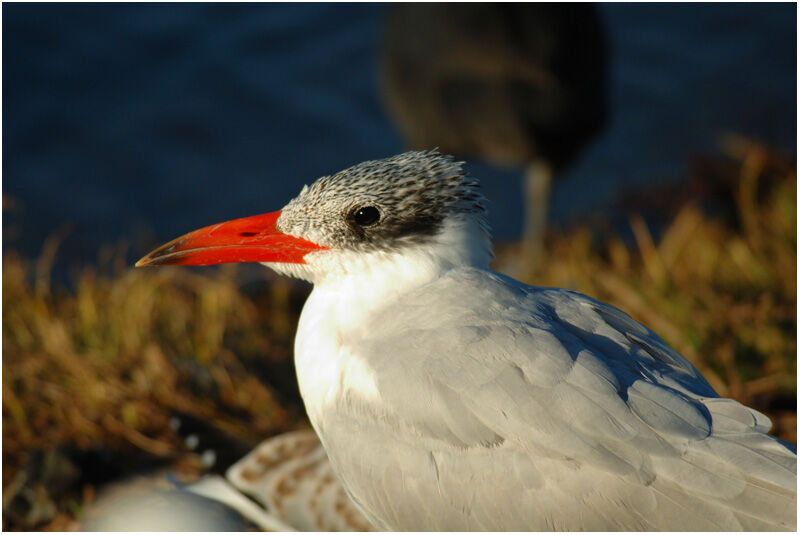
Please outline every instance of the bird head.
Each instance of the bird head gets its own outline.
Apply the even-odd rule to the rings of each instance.
[[[245,262],[260,262],[282,273],[314,281],[324,274],[349,272],[368,259],[416,256],[445,265],[486,264],[491,256],[485,202],[477,181],[464,173],[460,162],[434,151],[405,153],[381,160],[366,161],[330,176],[326,176],[307,186],[280,211],[210,225],[182,236],[154,250],[136,263],[137,267],[151,265],[202,265]]]

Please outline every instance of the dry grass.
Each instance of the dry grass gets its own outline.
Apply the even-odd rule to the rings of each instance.
[[[290,282],[276,279],[270,288],[273,297],[261,306],[240,292],[233,269],[210,270],[201,274],[184,269],[136,270],[117,268],[114,276],[102,275],[89,268],[81,273],[73,292],[50,288],[46,254],[33,266],[7,251],[3,265],[3,485],[4,528],[30,528],[50,520],[40,512],[60,510],[65,504],[48,502],[47,477],[29,465],[40,458],[32,454],[64,446],[84,451],[107,450],[121,465],[139,449],[153,459],[172,459],[187,452],[181,438],[167,425],[173,413],[189,414],[252,446],[265,437],[289,429],[302,417],[297,410],[286,410],[276,400],[275,392],[250,373],[240,357],[258,355],[267,367],[271,359],[288,360],[298,307],[289,307]]]
[[[82,501],[90,500],[94,482],[73,474],[68,485],[49,485],[35,469],[36,452],[47,452],[68,446],[84,451],[98,448],[109,453],[113,462],[124,463],[138,451],[151,460],[187,459],[186,448],[167,423],[174,411],[192,415],[248,444],[295,426],[303,417],[296,407],[277,402],[281,385],[295,382],[288,364],[296,319],[307,288],[272,276],[259,294],[241,291],[235,268],[196,270],[173,268],[134,271],[113,258],[102,268],[81,271],[73,290],[50,287],[49,267],[56,249],[55,242],[47,244],[38,262],[28,262],[7,250],[3,263],[3,525],[4,529],[64,528]],[[728,222],[705,215],[697,203],[685,202],[657,241],[639,215],[630,217],[635,246],[627,246],[619,237],[584,227],[549,237],[549,256],[534,277],[538,284],[573,288],[618,306],[652,328],[700,368],[720,394],[732,396],[771,415],[778,435],[796,440],[796,172],[793,164],[786,164],[757,144],[731,142],[721,168],[728,181],[733,218]],[[499,251],[500,263],[514,252],[513,246]],[[279,370],[282,374],[272,377],[263,370]]]

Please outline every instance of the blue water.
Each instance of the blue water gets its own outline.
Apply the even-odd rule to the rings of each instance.
[[[210,223],[280,208],[303,184],[357,162],[401,152],[404,144],[380,105],[377,77],[378,44],[383,6],[367,4],[132,4],[3,4],[3,143],[4,245],[36,256],[47,236],[68,223],[70,229],[56,260],[61,265],[95,261],[100,245],[126,240],[131,260],[157,243]],[[556,186],[552,205],[555,221],[567,221],[609,205],[626,186],[679,179],[692,152],[712,150],[721,133],[733,130],[796,153],[796,7],[792,4],[613,4],[601,6],[612,53],[611,92],[612,118],[606,130]],[[522,225],[519,170],[500,170],[470,161],[470,172],[482,179],[493,208],[491,222],[498,240],[514,239]]]

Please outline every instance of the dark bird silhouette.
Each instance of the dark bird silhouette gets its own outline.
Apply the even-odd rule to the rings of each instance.
[[[607,115],[606,89],[607,57],[604,34],[597,8],[591,4],[498,4],[409,3],[390,5],[386,16],[381,61],[382,90],[387,109],[413,149],[439,148],[443,152],[463,156],[476,156],[496,164],[525,167],[526,209],[523,252],[526,266],[541,256],[552,177],[564,169],[602,128]]]

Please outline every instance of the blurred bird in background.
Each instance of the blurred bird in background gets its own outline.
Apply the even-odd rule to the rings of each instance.
[[[588,4],[401,3],[388,7],[381,50],[380,71],[383,98],[389,113],[412,149],[438,149],[460,157],[474,156],[503,166],[524,166],[525,215],[522,266],[534,266],[543,253],[543,235],[546,227],[552,179],[572,161],[603,127],[607,114],[606,82],[607,56],[604,33],[596,5]]]
[[[102,489],[97,499],[83,510],[78,528],[83,531],[251,531],[257,529],[268,531],[371,531],[375,529],[352,502],[334,474],[322,445],[313,430],[308,429],[281,434],[270,438],[232,465],[216,463],[211,471],[196,482],[182,484],[172,471],[161,470],[115,482]],[[205,435],[197,445],[208,451],[230,450],[232,446],[230,439],[214,433]]]

